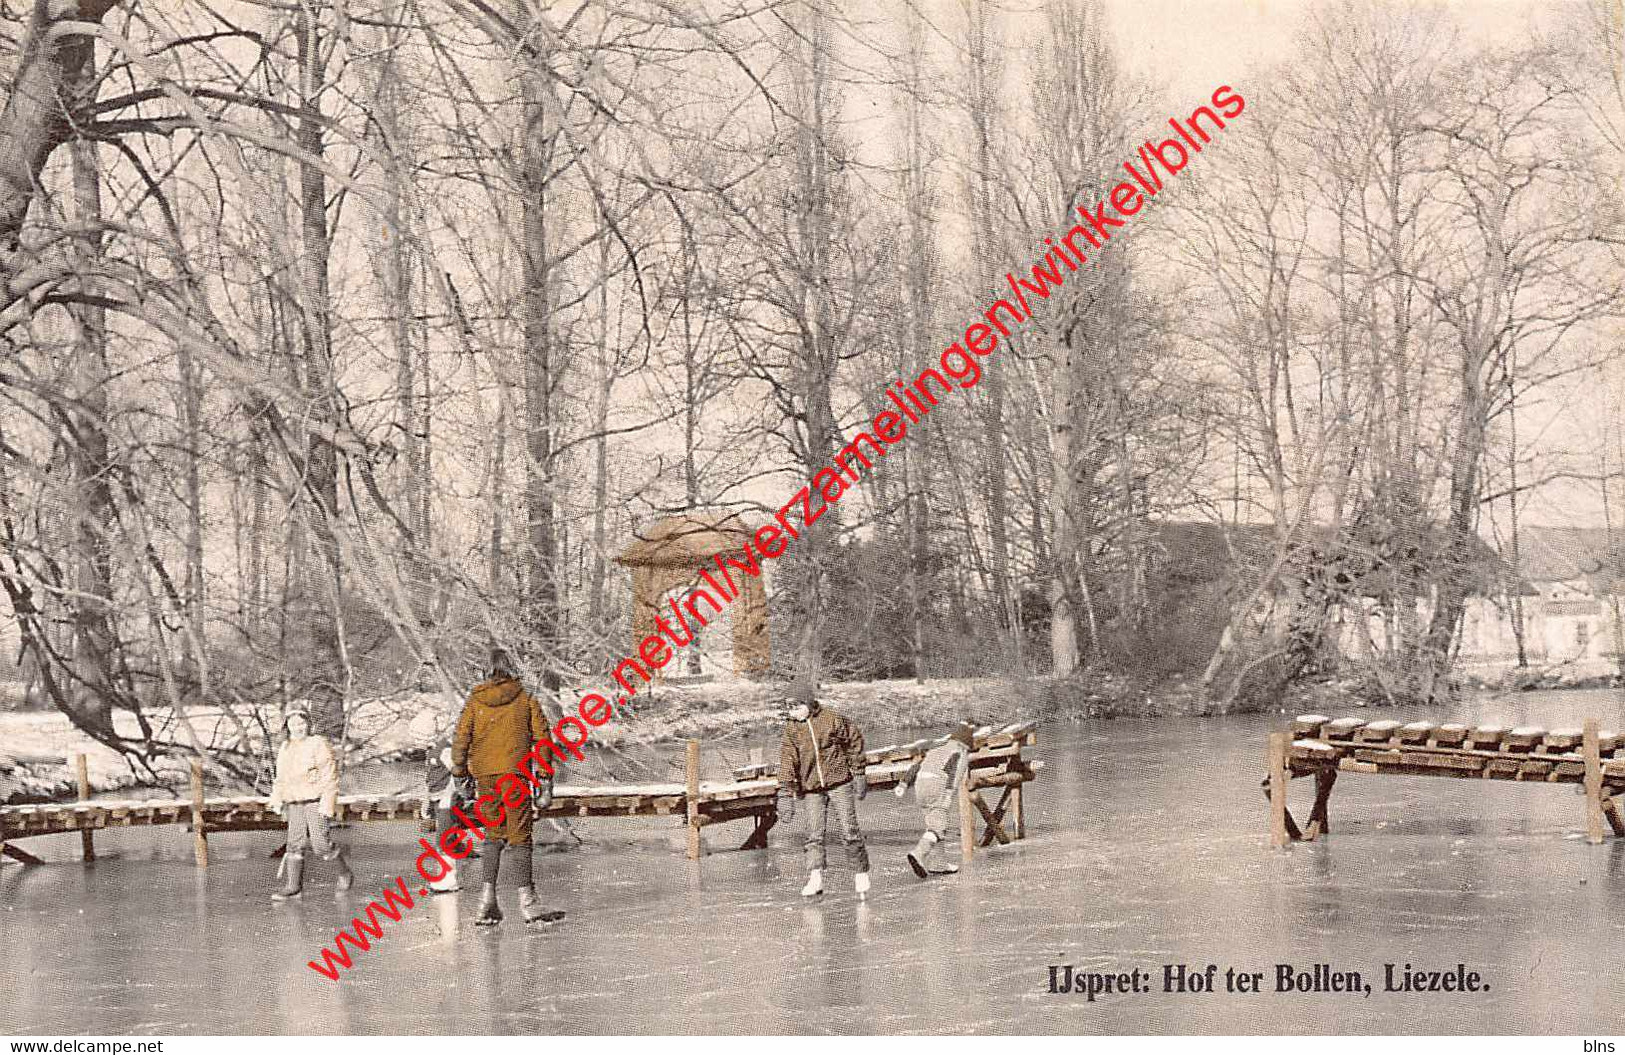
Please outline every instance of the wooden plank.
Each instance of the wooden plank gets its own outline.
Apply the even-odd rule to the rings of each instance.
[[[700,804],[699,799],[700,775],[700,740],[691,739],[686,742],[685,764],[686,801],[688,826],[687,855],[690,860],[698,860],[702,853]]]
[[[75,754],[75,768],[77,783],[78,797],[82,802],[90,798],[90,785],[88,775],[87,757],[82,753]],[[84,827],[81,831],[81,845],[83,860],[88,861],[95,860],[93,834],[89,827]]]
[[[1510,729],[1503,739],[1503,746],[1507,751],[1527,753],[1543,742],[1547,734],[1547,730],[1543,727],[1533,726],[1521,726]]]
[[[1337,769],[1322,769],[1316,772],[1316,797],[1310,813],[1307,836],[1311,842],[1321,835],[1329,833],[1329,799],[1335,785],[1337,777]]]
[[[1397,731],[1401,725],[1400,721],[1389,719],[1370,722],[1355,732],[1354,737],[1355,742],[1387,742]]]
[[[204,791],[202,766],[200,760],[194,759],[191,762],[191,789],[192,793],[191,812],[192,829],[194,834],[194,853],[197,866],[203,868],[208,866],[208,856],[204,816]]]
[[[1009,802],[1011,789],[1006,787],[994,809],[990,810],[979,796],[973,796],[973,803],[984,818],[986,829],[980,845],[984,847],[990,846],[996,838],[1000,844],[1007,844],[1013,841],[1003,826],[1003,817]]]
[[[1477,772],[1483,768],[1485,761],[1478,758],[1420,750],[1410,751],[1395,752],[1389,760],[1402,765],[1437,768],[1456,771]]]
[[[1579,728],[1563,728],[1552,730],[1546,734],[1541,749],[1546,753],[1567,753],[1581,746],[1583,739],[1583,730]]]
[[[1332,764],[1341,753],[1337,747],[1323,741],[1311,739],[1298,739],[1291,742],[1289,750],[1290,761],[1308,763],[1312,765],[1321,764]]]
[[[1401,726],[1395,737],[1402,744],[1426,744],[1437,728],[1435,723],[1428,721],[1416,721]]]
[[[1034,735],[1038,725],[1037,719],[1028,718],[1015,723],[1011,729],[1012,735],[1017,736],[1030,744],[1036,743]]]
[[[1346,717],[1327,722],[1321,730],[1323,738],[1329,741],[1348,740],[1352,739],[1354,733],[1365,724],[1363,719]]]
[[[1288,781],[1286,760],[1287,756],[1288,736],[1277,732],[1269,734],[1267,756],[1267,769],[1271,812],[1270,845],[1276,848],[1285,848],[1288,844],[1287,817],[1287,795]]]
[[[970,779],[961,780],[958,797],[961,843],[961,858],[963,863],[969,863],[973,858],[975,834],[975,818],[971,801]]]
[[[1604,837],[1603,827],[1604,821],[1602,802],[1603,772],[1600,755],[1599,740],[1600,725],[1596,718],[1586,718],[1583,724],[1583,736],[1582,753],[1585,769],[1584,782],[1587,822],[1587,841],[1592,844],[1600,844]]]
[[[0,839],[0,856],[9,856],[20,863],[27,865],[44,865],[42,860],[12,843]]]
[[[1463,744],[1469,731],[1465,725],[1457,723],[1446,723],[1440,725],[1434,732],[1431,738],[1433,744],[1444,746],[1454,746]]]
[[[1612,795],[1604,804],[1604,813],[1616,837],[1625,837],[1625,813],[1622,809],[1620,798]]]
[[[1296,739],[1313,739],[1317,738],[1323,726],[1332,719],[1327,716],[1316,714],[1300,715],[1293,719],[1290,730],[1292,737]]]

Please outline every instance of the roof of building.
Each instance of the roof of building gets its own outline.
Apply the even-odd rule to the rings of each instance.
[[[1609,532],[1604,529],[1568,527],[1520,526],[1517,568],[1525,581],[1532,583],[1585,581],[1594,592],[1625,592],[1625,536],[1616,533],[1610,546]],[[1505,550],[1502,555],[1510,562],[1511,553]]]
[[[1274,525],[1259,523],[1224,524],[1208,521],[1168,521],[1154,524],[1152,529],[1173,577],[1191,584],[1211,582],[1232,576],[1238,566],[1260,574],[1276,559],[1277,535]],[[1376,551],[1363,551],[1357,539],[1339,538],[1339,533],[1327,525],[1313,525],[1302,532],[1297,546],[1335,553],[1340,541],[1344,551],[1355,558],[1352,566],[1345,565],[1351,574],[1369,576],[1362,586],[1364,592],[1378,596],[1383,588],[1382,563],[1373,569],[1370,562],[1377,562]],[[1502,582],[1511,580],[1505,564],[1489,544],[1475,537],[1475,545],[1465,572],[1471,592],[1485,594],[1500,591]],[[1425,563],[1438,564],[1445,545],[1442,530],[1435,528],[1424,543],[1434,551],[1421,557]],[[1357,570],[1364,562],[1366,571]]]
[[[686,567],[704,564],[720,553],[737,553],[752,537],[753,531],[736,512],[703,513],[697,512],[665,517],[636,532],[637,538],[615,560],[622,565],[632,567]]]

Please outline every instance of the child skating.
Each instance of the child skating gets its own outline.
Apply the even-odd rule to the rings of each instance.
[[[462,800],[458,793],[459,782],[452,777],[452,745],[449,737],[439,737],[426,753],[426,794],[420,817],[420,826],[425,835],[434,835],[437,843],[457,823],[452,807],[466,808],[470,803]],[[456,892],[460,887],[457,871],[456,858],[448,855],[445,859],[447,871],[437,879],[430,881],[429,888],[435,894]]]
[[[779,769],[778,814],[787,824],[793,821],[798,797],[806,800],[804,860],[809,876],[801,894],[811,898],[823,893],[823,874],[826,864],[825,835],[829,808],[834,806],[854,875],[854,889],[861,900],[870,889],[869,858],[857,814],[857,803],[867,795],[866,763],[863,734],[851,720],[821,705],[810,686],[799,686],[785,702],[787,720],[783,732]]]
[[[968,755],[974,744],[976,726],[970,722],[962,722],[943,743],[932,748],[897,784],[895,794],[902,798],[912,784],[916,803],[924,813],[925,830],[915,846],[906,856],[910,867],[921,880],[934,874],[951,874],[958,871],[958,865],[950,861],[933,870],[930,856],[948,829],[958,794],[968,774]]]

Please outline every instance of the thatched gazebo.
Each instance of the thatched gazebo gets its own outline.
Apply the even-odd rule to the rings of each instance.
[[[669,590],[699,587],[714,595],[715,590],[699,573],[709,570],[714,581],[727,583],[717,571],[715,558],[720,555],[738,555],[754,534],[736,513],[693,513],[662,518],[647,529],[615,559],[618,563],[633,570],[632,655],[636,655],[639,644],[656,630],[655,622],[661,599]],[[739,595],[732,605],[734,671],[741,675],[766,674],[771,664],[766,595],[761,578],[735,572],[731,575],[732,587]]]

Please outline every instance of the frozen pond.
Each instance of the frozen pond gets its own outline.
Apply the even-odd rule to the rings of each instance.
[[[189,833],[177,828],[98,834],[99,861],[79,865],[73,836],[24,844],[56,863],[40,868],[0,867],[0,1034],[220,1033],[947,1032],[1625,1033],[1625,841],[1585,844],[1583,802],[1571,788],[1349,775],[1337,783],[1330,841],[1270,852],[1261,780],[1267,731],[1285,724],[1281,716],[1156,722],[1116,721],[1041,728],[1038,754],[1048,765],[1028,795],[1028,840],[985,853],[960,877],[917,882],[901,858],[917,833],[913,808],[879,793],[861,807],[877,872],[869,902],[855,903],[838,843],[831,843],[830,891],[818,905],[800,901],[799,842],[777,828],[769,852],[717,852],[697,863],[682,857],[682,831],[672,820],[582,822],[583,849],[537,851],[543,901],[571,912],[557,928],[529,931],[517,922],[512,889],[502,891],[510,921],[490,931],[473,928],[474,890],[420,904],[335,984],[305,966],[384,882],[411,869],[416,832],[403,825],[362,825],[345,833],[360,880],[342,897],[322,870],[302,903],[270,903],[272,833],[211,835],[211,867],[192,866]],[[1574,726],[1587,713],[1616,728],[1622,717],[1617,693],[1575,692],[1505,696],[1448,716]],[[1263,994],[1163,994],[1163,964],[1208,965],[1265,972]],[[1483,993],[1382,993],[1382,964],[1407,962],[1432,970],[1464,963],[1492,987]],[[1152,992],[1084,999],[1049,993],[1049,965],[1152,974]],[[1365,995],[1273,992],[1276,963],[1359,971],[1378,991]],[[707,829],[712,850],[738,845],[749,824]],[[1296,781],[1293,808],[1302,818],[1309,781]]]

